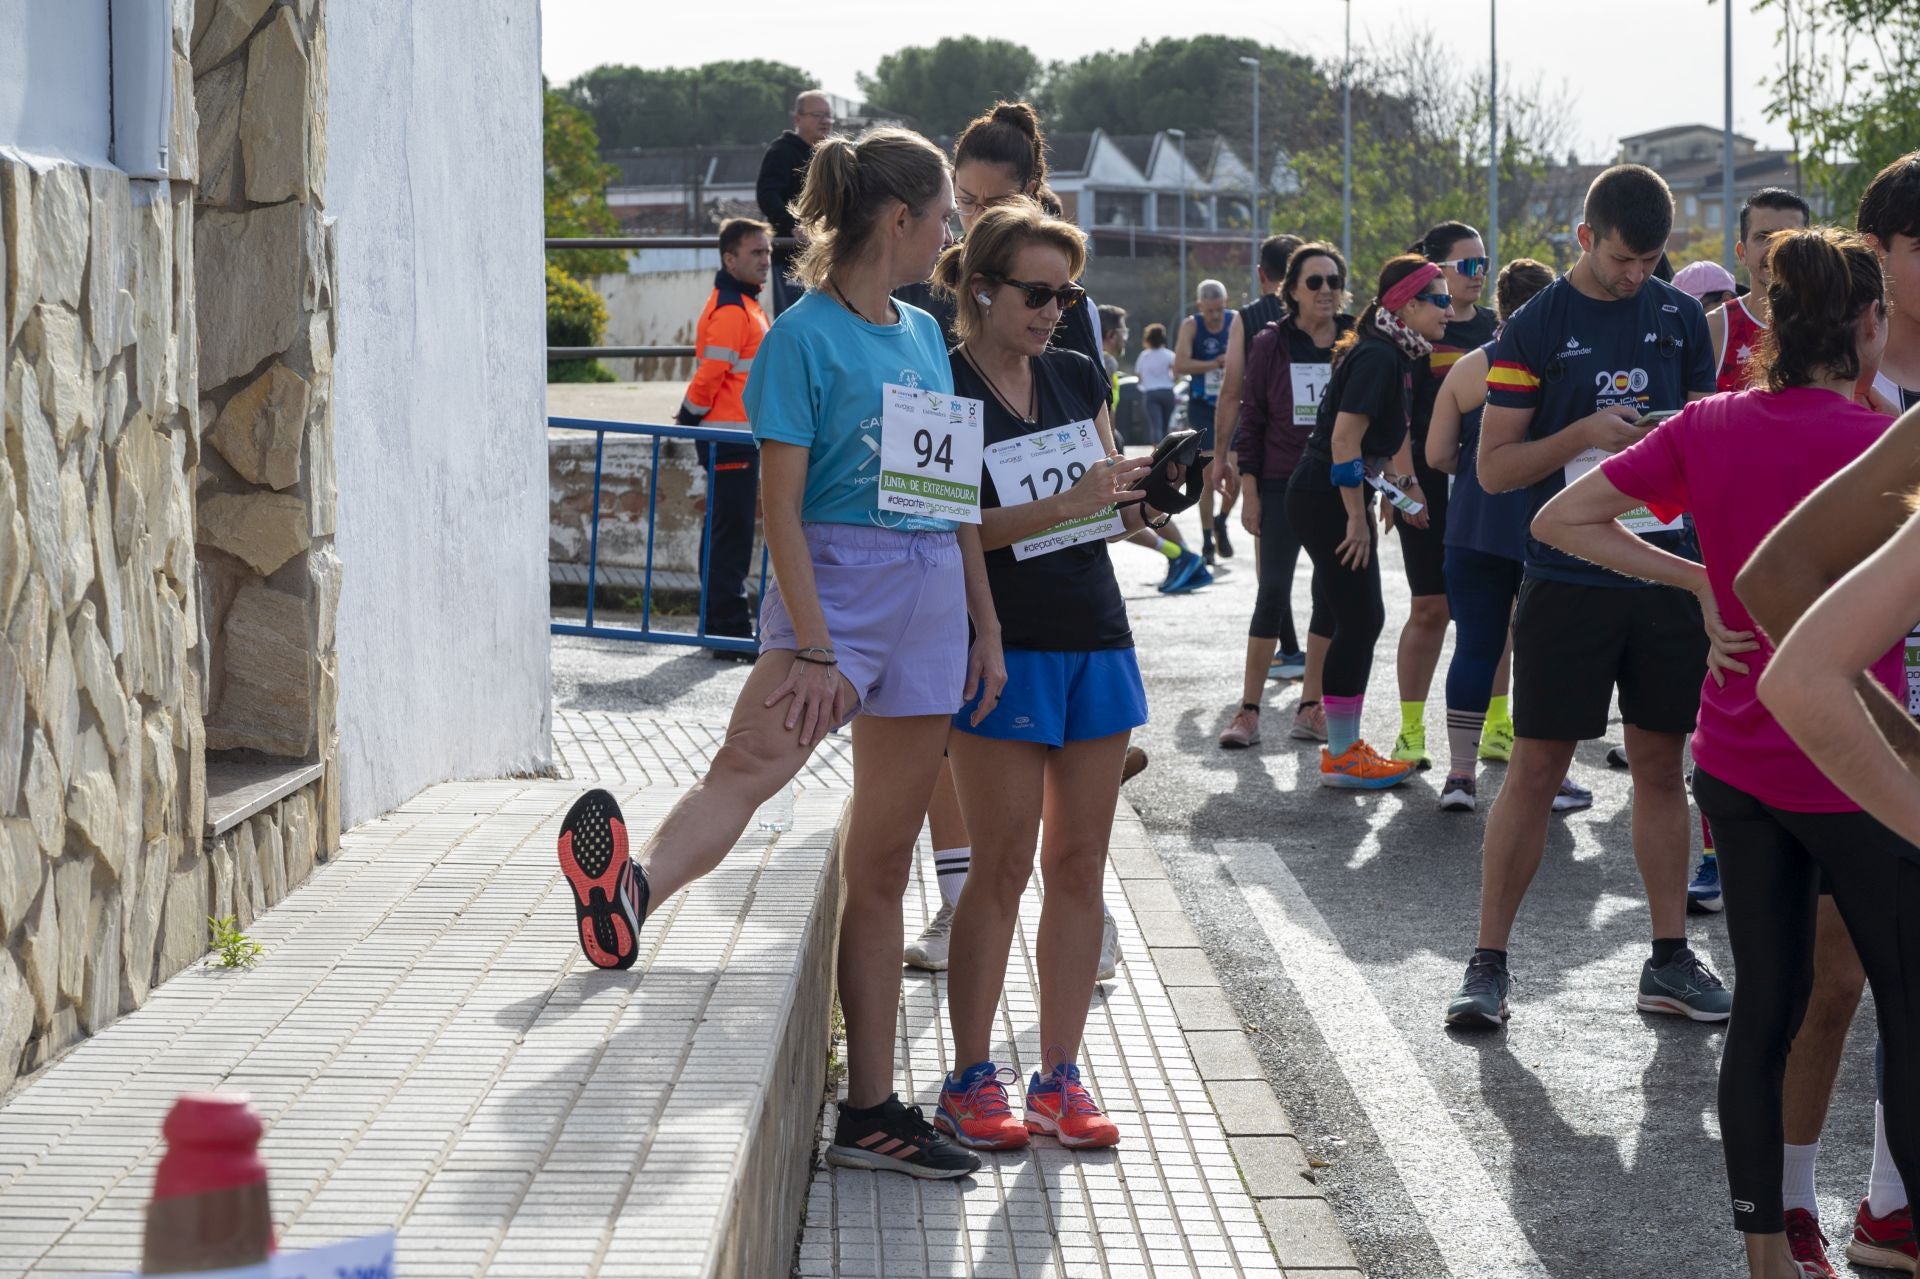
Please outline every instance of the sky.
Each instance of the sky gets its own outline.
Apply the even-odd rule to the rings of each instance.
[[[716,7],[659,0],[617,4],[603,0],[543,0],[543,71],[556,85],[607,61],[650,67],[691,66],[728,58],[774,58],[810,71],[828,91],[857,97],[856,77],[894,49],[956,35],[998,36],[1025,44],[1046,62],[1164,37],[1214,33],[1243,35],[1311,56],[1337,58],[1342,48],[1342,6],[1329,0],[1209,0],[1195,12],[1168,0],[1123,0],[982,8],[996,19],[991,29],[968,22],[970,6],[909,0],[738,0]],[[1612,159],[1619,137],[1674,124],[1723,121],[1723,9],[1704,0],[1498,0],[1501,74],[1566,89],[1574,110],[1574,144],[1584,160]],[[1404,25],[1431,30],[1440,55],[1484,63],[1488,48],[1490,0],[1352,0],[1354,46]],[[1769,146],[1786,146],[1786,129],[1765,119],[1766,83],[1777,73],[1776,12],[1754,12],[1754,0],[1730,0],[1734,5],[1735,129]]]

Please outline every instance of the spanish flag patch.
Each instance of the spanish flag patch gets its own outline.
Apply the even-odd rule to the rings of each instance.
[[[1489,386],[1511,391],[1527,392],[1537,390],[1541,383],[1540,378],[1525,366],[1507,361],[1495,361],[1491,367],[1487,378]]]

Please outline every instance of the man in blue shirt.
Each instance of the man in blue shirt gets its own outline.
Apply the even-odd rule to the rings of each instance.
[[[1719,1022],[1730,1014],[1731,994],[1685,945],[1685,894],[1690,832],[1683,764],[1686,741],[1694,726],[1709,647],[1697,601],[1684,590],[1631,580],[1531,540],[1513,627],[1513,698],[1516,741],[1506,778],[1485,830],[1480,934],[1463,984],[1446,1010],[1449,1025],[1499,1027],[1508,1015],[1507,937],[1542,856],[1552,802],[1580,740],[1603,736],[1617,687],[1634,783],[1633,843],[1652,913],[1653,950],[1640,975],[1638,1008]],[[1654,277],[1672,225],[1672,195],[1661,177],[1640,165],[1620,165],[1601,173],[1587,194],[1578,236],[1583,255],[1567,275],[1535,296],[1509,322],[1493,352],[1478,454],[1479,479],[1489,493],[1529,487],[1535,511],[1579,475],[1647,434],[1646,414],[1673,410],[1715,391],[1714,353],[1703,311],[1694,299]],[[1690,527],[1640,510],[1622,518],[1628,528],[1665,549],[1697,559]]]

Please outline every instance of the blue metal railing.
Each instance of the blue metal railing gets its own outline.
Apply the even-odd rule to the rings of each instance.
[[[661,445],[667,439],[736,444],[752,439],[744,430],[719,427],[646,424],[566,417],[548,417],[548,427],[596,433],[587,579],[585,624],[555,621],[549,625],[552,634],[670,644],[749,653],[757,651],[756,639],[711,635],[706,632],[713,537],[715,453],[709,448],[706,464],[707,498],[704,516],[697,610],[694,632],[655,629],[652,624]],[[646,549],[640,626],[602,625],[595,622],[601,501],[606,439],[608,434],[651,439],[651,459],[648,486]],[[759,595],[765,596],[769,560],[763,544],[760,560]]]

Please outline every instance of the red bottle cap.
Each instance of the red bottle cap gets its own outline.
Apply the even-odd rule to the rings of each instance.
[[[234,1094],[189,1094],[177,1099],[162,1127],[168,1148],[157,1170],[153,1196],[157,1200],[266,1183],[268,1169],[257,1152],[264,1125],[246,1097]]]

